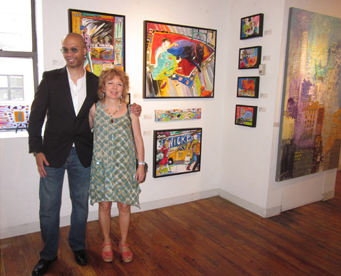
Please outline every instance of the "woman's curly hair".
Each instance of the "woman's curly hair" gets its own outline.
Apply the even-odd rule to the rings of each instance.
[[[129,82],[129,76],[122,70],[118,68],[114,67],[115,68],[110,68],[102,70],[99,79],[98,94],[98,98],[101,100],[105,99],[104,98],[104,90],[106,81],[110,80],[117,76],[123,83],[123,92],[122,99],[125,100],[129,92],[130,85]]]

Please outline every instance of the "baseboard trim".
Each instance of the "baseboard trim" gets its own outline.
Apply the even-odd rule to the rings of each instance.
[[[242,199],[223,190],[219,189],[219,196],[239,206],[256,214],[262,217],[266,218],[277,215],[281,213],[281,206],[275,207],[270,209],[266,209],[259,206],[255,204],[249,202]]]
[[[153,201],[148,202],[144,202],[140,204],[141,209],[134,207],[131,208],[132,213],[136,213],[150,210],[162,208],[185,203],[216,196],[219,196],[233,203],[258,215],[265,218],[277,215],[281,213],[281,206],[269,209],[265,209],[258,206],[252,203],[246,201],[223,190],[219,189],[214,189],[176,197],[169,198]],[[32,233],[40,231],[40,225],[39,221],[26,224],[5,228],[0,231],[0,239],[3,239]],[[60,218],[60,227],[69,226],[70,224],[70,216],[65,216]],[[93,221],[98,220],[98,211],[90,211],[88,217],[88,221]],[[111,214],[113,218],[114,217],[118,216],[118,209],[114,203]],[[329,193],[323,196],[327,197],[332,195]]]
[[[331,191],[328,192],[323,194],[322,197],[322,201],[325,201],[331,199],[335,197],[335,190]]]
[[[182,196],[170,198],[163,199],[149,202],[145,202],[140,204],[141,209],[136,207],[132,207],[132,213],[134,213],[146,211],[185,203],[207,198],[213,197],[219,195],[219,189],[214,189]],[[30,223],[14,226],[6,228],[0,230],[0,239],[3,239],[23,235],[41,231],[40,230],[40,225],[39,221]],[[69,226],[70,224],[70,216],[71,215],[60,217],[60,227]],[[88,221],[93,221],[98,220],[98,211],[90,211],[88,215]],[[113,206],[111,215],[114,217],[118,216],[118,210],[115,203]]]

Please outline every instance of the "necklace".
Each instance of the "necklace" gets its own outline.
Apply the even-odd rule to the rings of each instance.
[[[114,113],[110,113],[108,109],[107,110],[105,103],[103,106],[104,109],[111,118],[111,123],[114,123],[114,119],[113,117],[118,111],[121,107],[121,103],[122,103],[121,101],[118,107]]]

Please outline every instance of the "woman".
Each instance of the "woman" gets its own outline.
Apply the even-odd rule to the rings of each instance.
[[[119,247],[124,262],[132,262],[133,254],[127,242],[128,231],[130,222],[130,206],[133,205],[139,207],[139,201],[138,196],[140,192],[139,184],[144,180],[145,176],[144,147],[140,127],[139,118],[130,112],[130,108],[125,104],[124,100],[129,90],[129,78],[126,73],[121,70],[116,68],[106,70],[102,70],[99,80],[98,96],[100,100],[91,107],[89,115],[90,126],[94,128],[94,148],[91,168],[90,197],[90,204],[99,203],[99,221],[102,229],[104,240],[102,248],[102,257],[105,262],[111,262],[113,259],[112,244],[109,237],[110,231],[111,210],[112,202],[117,202],[117,206],[119,211],[119,225],[121,236]],[[136,157],[138,160],[138,166],[136,169]]]

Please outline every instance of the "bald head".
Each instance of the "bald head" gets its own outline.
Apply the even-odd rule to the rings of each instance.
[[[66,40],[68,40],[73,39],[71,40],[76,41],[84,47],[86,47],[86,44],[84,38],[80,34],[76,33],[70,33],[66,35],[62,40],[62,46]]]
[[[76,33],[70,33],[64,37],[62,41],[62,50],[63,56],[67,64],[66,64],[69,70],[74,70],[72,69],[78,70],[79,68],[79,70],[83,68],[84,62],[87,52],[85,41],[81,35]]]

